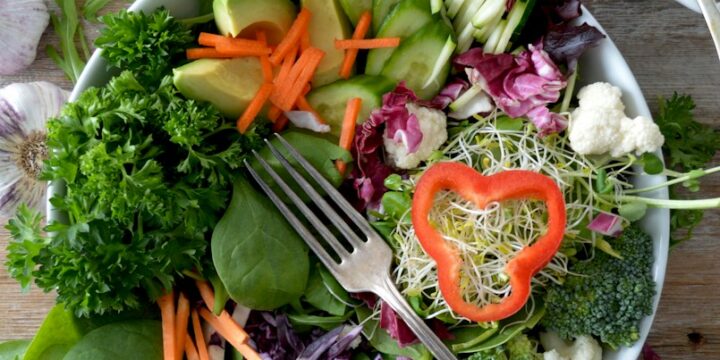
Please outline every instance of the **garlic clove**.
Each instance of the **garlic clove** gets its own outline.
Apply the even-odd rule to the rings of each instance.
[[[47,183],[38,179],[42,168],[42,162],[47,158],[46,133],[46,124],[48,119],[58,115],[62,107],[69,97],[69,93],[49,82],[36,82],[32,83],[16,83],[0,89],[0,216],[11,216],[19,204],[25,204],[32,208],[41,209],[44,205]]]
[[[3,14],[0,18],[0,50],[0,75],[12,75],[28,67],[35,59],[39,41],[49,22],[49,14],[45,0],[0,0],[0,8]]]

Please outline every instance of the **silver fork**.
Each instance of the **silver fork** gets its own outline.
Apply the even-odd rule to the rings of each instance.
[[[260,176],[246,159],[245,164],[251,175],[289,222],[343,287],[350,292],[371,292],[376,294],[396,311],[420,340],[437,359],[448,360],[456,358],[453,354],[414,311],[396,288],[389,275],[389,271],[392,259],[392,250],[370,225],[318,171],[295,149],[279,135],[275,135],[288,152],[346,215],[365,237],[361,239],[309,182],[295,169],[278,149],[266,140],[267,145],[272,153],[295,181],[337,229],[350,246],[351,250],[347,249],[328,228],[270,166],[262,157],[255,153],[255,157],[263,169],[267,172],[335,253],[340,261],[336,261],[326,249]]]

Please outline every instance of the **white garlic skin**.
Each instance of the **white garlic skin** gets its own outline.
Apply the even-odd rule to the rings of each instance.
[[[37,153],[29,154],[20,150],[26,150],[34,146],[44,148],[47,120],[58,115],[69,96],[68,92],[48,82],[33,82],[12,84],[0,90],[0,216],[12,216],[18,206],[23,203],[34,209],[42,209],[44,206],[47,184],[37,179],[42,159],[35,159]]]
[[[0,8],[3,12],[0,16],[0,47],[0,75],[13,75],[26,68],[35,60],[38,44],[43,33],[49,22],[49,14],[45,0],[0,0]]]

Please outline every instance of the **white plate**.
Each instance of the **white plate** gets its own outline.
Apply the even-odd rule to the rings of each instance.
[[[675,0],[680,3],[686,7],[695,11],[696,12],[700,13],[701,11],[698,2],[695,0]]]
[[[581,60],[581,78],[584,82],[607,81],[622,89],[627,114],[632,117],[640,115],[651,117],[651,114],[638,84],[629,67],[613,42],[608,38],[598,46],[588,51]],[[650,329],[659,300],[665,275],[669,242],[669,210],[651,209],[642,222],[642,226],[652,237],[654,242],[653,253],[655,260],[652,270],[653,278],[657,284],[657,293],[654,300],[653,315],[646,317],[642,322],[640,330],[641,337],[633,347],[620,349],[616,351],[605,351],[604,360],[633,360],[637,359]],[[72,93],[70,100],[74,101],[82,91],[91,86],[101,86],[107,82],[113,74],[109,73],[97,50],[91,58]],[[133,10],[151,11],[160,6],[164,6],[176,17],[188,17],[197,15],[198,3],[194,0],[138,0],[129,8]],[[665,176],[653,176],[641,175],[634,179],[635,184],[642,187],[665,182]],[[584,15],[576,21],[580,23],[585,22],[605,32],[588,10],[583,8]],[[663,189],[645,195],[645,196],[668,199],[667,189]],[[48,214],[50,219],[58,219],[63,217],[48,204]],[[61,184],[53,184],[50,189],[51,193],[63,192]],[[683,2],[692,0],[677,0]]]

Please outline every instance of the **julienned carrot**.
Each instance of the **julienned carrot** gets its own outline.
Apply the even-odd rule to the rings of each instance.
[[[295,84],[299,78],[301,73],[317,58],[322,51],[312,48],[303,52],[301,56],[286,75],[282,77],[279,75],[275,82],[276,86],[271,99],[274,104],[285,111],[290,111],[293,104],[286,106],[282,105],[287,101],[287,95]]]
[[[315,116],[321,124],[326,124],[325,120],[323,119],[307,101],[304,95],[299,97],[296,103],[298,108],[303,111],[306,111],[311,113],[315,115]]]
[[[359,39],[355,39],[335,40],[335,48],[340,49],[366,49],[385,48],[389,48],[396,47],[400,45],[400,37],[389,37],[387,38]]]
[[[188,298],[181,291],[178,298],[177,310],[175,319],[176,349],[176,354],[181,354],[185,348],[185,336],[186,338],[190,309],[190,304]]]
[[[191,60],[206,58],[231,58],[232,56],[226,53],[220,53],[217,49],[213,48],[191,48],[186,50],[186,57]]]
[[[269,60],[269,55],[264,55],[260,57],[264,81],[269,83],[273,81],[273,69],[272,65]],[[267,38],[265,32],[259,30],[256,34],[256,38],[262,45],[267,46]]]
[[[255,47],[266,47],[266,45],[262,45],[259,41],[246,39],[228,37],[216,34],[201,32],[198,39],[198,43],[203,46],[216,47],[223,43],[227,45],[233,44],[238,46]]]
[[[214,293],[210,285],[207,281],[200,280],[196,280],[196,285],[206,306],[206,309],[212,309],[214,306]],[[235,322],[227,311],[224,309],[218,317],[222,323],[227,324],[231,327],[237,329],[233,330],[240,335],[240,342],[245,342],[249,338],[247,333]]]
[[[355,133],[357,119],[362,106],[362,98],[353,98],[347,101],[346,110],[344,116],[340,135],[339,146],[346,150],[351,150],[351,148]],[[344,174],[346,170],[346,163],[340,160],[336,160],[336,167],[341,174]]]
[[[199,354],[192,339],[186,330],[185,334],[184,343],[184,351],[186,355],[188,360],[200,360]]]
[[[283,114],[282,114],[273,125],[272,129],[273,129],[274,132],[281,132],[287,125],[289,121],[289,119]]]
[[[308,25],[311,17],[310,11],[306,8],[302,8],[302,9],[284,38],[278,45],[269,60],[276,66],[280,65],[283,58],[291,51],[293,47],[301,41],[304,32],[307,32]]]
[[[271,83],[265,83],[261,87],[242,115],[237,122],[237,127],[240,133],[244,133],[256,117],[261,111],[264,105],[269,98],[273,91],[274,85]]]
[[[179,360],[180,356],[176,353],[175,316],[175,300],[174,291],[171,291],[160,297],[157,301],[161,311],[162,328],[163,338],[163,356],[164,360]]]
[[[301,37],[300,43],[300,47],[301,51],[305,51],[306,50],[312,46],[311,43],[309,31],[304,31]]]
[[[306,50],[298,61],[294,66],[294,71],[296,67],[300,69],[300,71],[297,77],[292,83],[288,82],[289,86],[285,86],[276,94],[280,94],[280,102],[275,104],[284,111],[290,111],[300,96],[305,90],[307,85],[309,84],[325,54],[322,50],[314,48],[310,48]],[[292,80],[293,71],[291,72],[291,76],[288,77],[288,81]],[[306,57],[305,61],[302,60]]]
[[[257,56],[257,57],[270,55],[271,50],[267,47],[251,47],[239,45],[232,44],[220,43],[216,48],[217,52],[221,54],[226,54],[231,57]]]
[[[234,347],[247,359],[260,359],[258,354],[250,347],[245,342],[247,338],[243,329],[235,322],[230,317],[230,321],[225,321],[220,317],[218,317],[213,314],[206,308],[201,308],[198,313],[227,341]]]
[[[275,79],[274,78],[274,83],[276,86],[285,81],[287,77],[292,69],[293,65],[294,64],[299,50],[299,46],[297,44],[287,55],[283,60],[282,64],[278,73]]]
[[[208,351],[205,343],[204,336],[197,311],[194,308],[191,313],[192,322],[194,335],[196,342],[196,346],[200,360],[210,360]]]
[[[283,113],[281,109],[274,105],[271,105],[267,115],[268,118],[271,122],[275,123],[282,114]]]
[[[353,40],[359,40],[364,38],[369,30],[372,20],[372,16],[369,11],[365,11],[360,17],[352,37]],[[339,73],[342,78],[348,79],[352,73],[352,69],[359,51],[358,49],[347,49]]]

